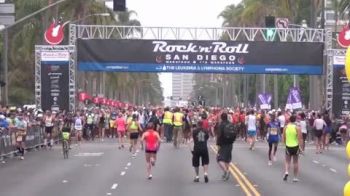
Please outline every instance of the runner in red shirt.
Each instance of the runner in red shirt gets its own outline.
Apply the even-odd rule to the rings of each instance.
[[[154,130],[153,129],[154,126],[152,122],[151,122],[147,124],[146,131],[143,133],[141,141],[145,141],[145,151],[147,167],[147,171],[148,179],[151,180],[152,178],[151,170],[153,165],[155,165],[156,157],[157,152],[159,148],[161,138],[160,137],[158,133]]]

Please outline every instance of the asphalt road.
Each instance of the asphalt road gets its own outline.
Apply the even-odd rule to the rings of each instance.
[[[346,169],[349,162],[346,157],[344,147],[334,147],[330,150],[320,155],[316,154],[313,146],[309,145],[304,156],[301,156],[301,167],[300,182],[294,184],[290,179],[287,183],[282,180],[284,151],[283,147],[279,145],[278,160],[268,167],[267,160],[267,143],[259,142],[255,151],[250,151],[245,143],[238,141],[234,144],[233,157],[233,163],[231,169],[231,177],[229,181],[225,182],[221,180],[222,173],[215,161],[215,146],[210,145],[210,159],[209,176],[210,180],[208,184],[204,183],[202,171],[201,172],[201,183],[193,183],[194,172],[191,166],[191,154],[188,147],[184,146],[175,150],[171,144],[162,144],[154,170],[152,180],[147,180],[144,156],[144,152],[139,152],[135,158],[126,150],[118,150],[115,140],[108,140],[104,142],[85,143],[72,149],[68,160],[64,160],[60,146],[55,146],[54,150],[41,150],[27,153],[24,160],[10,159],[4,164],[0,164],[0,196],[102,196],[109,195],[132,196],[138,195],[151,196],[184,196],[191,195],[206,196],[251,195],[282,196],[310,195],[325,196],[342,195],[343,186],[350,179],[347,175]]]

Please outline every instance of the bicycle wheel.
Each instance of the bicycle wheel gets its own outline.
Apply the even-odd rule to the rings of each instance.
[[[68,143],[65,139],[63,142],[63,153],[64,159],[67,159],[68,157],[67,152],[68,154],[67,150],[68,152]]]

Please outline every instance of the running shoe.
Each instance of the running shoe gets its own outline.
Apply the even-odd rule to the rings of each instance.
[[[208,175],[204,175],[204,179],[205,183],[208,183],[209,181]]]
[[[197,175],[194,180],[194,182],[199,182],[199,177]]]
[[[283,178],[284,181],[287,181],[288,177],[288,173],[285,173],[284,177]]]
[[[151,180],[152,179],[152,175],[151,174],[148,176],[148,180]]]
[[[295,177],[293,178],[293,182],[299,182],[299,179]]]
[[[22,156],[19,158],[22,160],[24,160],[24,157]]]
[[[226,175],[224,181],[228,181],[230,177],[230,173],[228,172],[226,172]]]
[[[268,166],[271,166],[272,165],[272,161],[268,161]]]

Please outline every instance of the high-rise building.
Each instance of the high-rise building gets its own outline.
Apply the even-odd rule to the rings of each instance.
[[[178,99],[180,98],[183,100],[188,100],[189,97],[193,89],[194,84],[193,77],[194,76],[193,74],[185,73],[173,73],[172,76],[172,95],[174,99]]]

